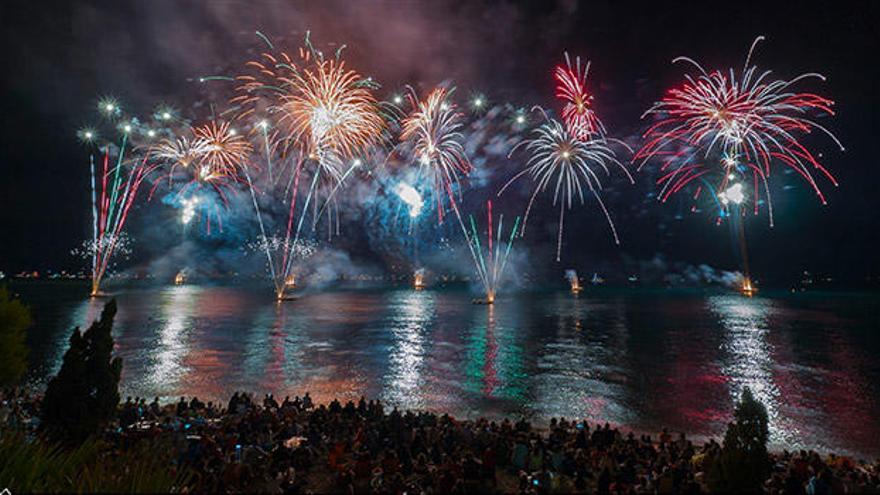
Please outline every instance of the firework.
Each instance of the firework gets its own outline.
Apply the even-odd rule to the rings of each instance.
[[[153,158],[166,163],[170,165],[169,176],[172,175],[176,168],[180,167],[188,169],[192,166],[197,168],[207,151],[207,146],[205,142],[199,139],[191,139],[185,136],[174,138],[165,138],[159,141],[154,147],[152,151]]]
[[[293,91],[281,96],[279,124],[286,126],[286,134],[281,138],[287,142],[292,143],[319,166],[315,174],[324,173],[334,180],[341,181],[343,173],[342,167],[345,161],[363,152],[379,139],[383,126],[374,96],[357,72],[345,68],[344,62],[334,60],[324,61],[316,61],[314,66],[295,73],[290,78],[282,78]]]
[[[94,160],[90,159],[92,194],[93,231],[92,248],[92,280],[91,295],[98,295],[100,291],[100,284],[123,237],[123,231],[129,212],[144,179],[150,170],[145,159],[136,163],[126,172],[119,172],[123,167],[123,157],[124,147],[120,148],[118,159],[115,168],[110,165],[109,145],[105,150],[99,175],[96,175]]]
[[[645,143],[635,156],[640,168],[650,159],[657,158],[661,163],[661,175],[656,182],[662,187],[657,199],[664,202],[673,194],[692,184],[697,186],[694,199],[707,189],[720,199],[721,217],[726,216],[731,202],[719,196],[740,183],[754,189],[753,208],[756,215],[762,194],[766,201],[770,225],[774,223],[768,180],[771,172],[771,163],[780,162],[796,171],[811,185],[824,205],[826,200],[811,170],[817,170],[836,186],[837,182],[833,176],[801,142],[802,136],[817,128],[827,135],[843,150],[843,146],[831,132],[810,118],[811,114],[833,115],[833,101],[812,93],[796,93],[791,88],[801,81],[814,78],[824,80],[822,75],[815,73],[802,74],[789,80],[773,80],[770,71],[759,72],[750,62],[755,47],[764,37],[757,37],[751,46],[742,69],[738,74],[733,69],[708,72],[697,62],[687,57],[678,57],[673,62],[687,62],[697,70],[695,77],[687,73],[684,86],[669,90],[665,96],[644,114],[660,118],[644,132]],[[739,203],[747,200],[744,193]]]
[[[558,121],[544,117],[546,122],[534,130],[531,138],[523,141],[511,151],[511,156],[521,144],[530,153],[526,168],[515,175],[498,191],[498,197],[514,182],[521,177],[529,176],[535,185],[527,205],[523,225],[523,234],[533,204],[538,194],[551,186],[553,193],[553,206],[559,204],[560,211],[557,244],[556,260],[560,262],[565,210],[571,209],[575,200],[579,200],[582,205],[585,201],[585,191],[593,194],[600,206],[610,227],[615,243],[619,243],[615,226],[600,194],[602,185],[599,174],[610,175],[612,166],[619,167],[633,183],[630,173],[617,157],[611,145],[622,142],[596,135],[585,139],[579,139],[574,136]]]
[[[228,197],[232,185],[240,180],[237,174],[246,159],[247,146],[242,147],[238,140],[231,140],[223,137],[220,127],[214,129],[210,124],[199,128],[186,129],[193,137],[185,135],[160,139],[151,149],[151,157],[155,162],[167,166],[162,179],[155,182],[150,193],[151,198],[159,186],[167,180],[168,187],[176,189],[174,193],[175,203],[181,206],[181,223],[185,226],[191,222],[200,208],[208,213],[206,225],[207,233],[211,234],[211,220],[212,216],[222,232],[223,226],[221,208],[228,208]],[[219,142],[227,141],[227,148],[232,151],[222,152],[215,150],[216,144],[199,136],[212,135],[216,137],[219,133]],[[202,201],[200,197],[204,188],[219,198],[219,205],[213,201]],[[223,155],[227,155],[226,162],[220,163]],[[232,130],[227,128],[226,133]],[[235,138],[234,133],[230,138]]]
[[[395,188],[395,192],[398,196],[409,208],[409,214],[410,218],[417,218],[420,214],[423,207],[423,199],[421,194],[413,187],[403,182],[399,182]]]
[[[199,173],[206,178],[223,176],[224,177],[238,177],[242,168],[246,166],[248,157],[252,150],[252,146],[245,137],[241,135],[226,122],[219,122],[213,121],[202,126],[194,128],[192,131],[201,151],[200,168]]]
[[[302,228],[310,205],[315,201],[312,229],[316,228],[318,220],[326,209],[332,220],[334,196],[346,179],[361,163],[360,156],[379,141],[384,125],[372,92],[376,85],[371,80],[348,68],[340,58],[342,48],[337,50],[335,59],[325,60],[322,54],[311,45],[308,33],[298,57],[276,52],[271,40],[257,32],[268,48],[259,58],[246,64],[247,73],[237,77],[237,94],[232,100],[238,121],[260,120],[254,126],[262,135],[270,185],[278,175],[273,173],[272,157],[277,153],[292,160],[284,195],[289,198],[288,220],[284,239],[285,253],[280,260],[275,260],[270,251],[265,251],[278,298],[283,298],[285,282],[289,275]],[[267,236],[252,178],[246,168],[245,173],[263,238]],[[299,219],[295,222],[300,179],[309,176],[307,192],[299,213]],[[331,190],[318,213],[316,193],[324,184]],[[274,126],[265,116],[274,117]],[[336,214],[338,231],[339,213],[337,205]]]
[[[267,263],[275,285],[276,297],[279,301],[285,299],[285,292],[297,288],[297,276],[294,270],[292,262],[287,273],[279,273],[274,270],[286,265],[288,259],[299,260],[304,260],[315,254],[317,250],[316,246],[313,242],[299,241],[295,243],[290,238],[277,236],[267,237],[261,234],[256,241],[248,244],[247,248],[251,250],[266,253],[268,262]]]
[[[557,84],[556,96],[564,102],[561,114],[567,130],[575,138],[581,140],[588,140],[595,134],[605,134],[605,129],[593,110],[591,106],[593,98],[586,90],[586,80],[591,63],[587,61],[583,68],[579,56],[575,60],[573,65],[568,53],[565,53],[566,66],[556,66],[554,73]]]
[[[78,132],[79,138],[92,149],[89,156],[92,221],[92,238],[86,247],[78,252],[87,254],[91,261],[91,296],[100,294],[100,284],[115,255],[128,251],[124,228],[131,208],[144,180],[156,167],[147,161],[151,154],[149,148],[143,156],[131,155],[131,139],[135,133],[142,132],[149,138],[155,137],[155,131],[140,127],[136,118],[123,118],[119,103],[113,98],[102,98],[97,106],[101,115],[121,132],[121,139],[117,149],[114,145],[115,160],[111,160],[111,143],[97,144],[98,134],[94,129],[83,129]],[[95,163],[95,153],[103,156],[98,167]]]
[[[178,119],[178,112],[172,107],[165,105],[161,105],[156,108],[153,114],[154,120],[168,124],[173,122]]]
[[[487,304],[493,304],[502,280],[512,246],[520,224],[520,217],[517,216],[506,242],[503,242],[503,215],[498,216],[497,229],[493,231],[493,220],[492,203],[490,199],[487,203],[487,210],[488,228],[485,243],[481,243],[480,236],[474,216],[469,215],[470,232],[461,221],[463,233],[474,261],[478,277],[484,289],[485,300],[479,302]],[[484,253],[484,244],[486,248]]]
[[[272,118],[280,112],[280,98],[296,90],[290,86],[288,75],[296,71],[297,63],[286,53],[263,52],[257,60],[253,60],[244,64],[245,73],[236,77],[236,95],[229,101],[233,105],[231,111],[235,112],[233,120],[251,128],[251,133],[261,135],[267,164],[266,168],[270,184],[280,177],[274,169],[273,156],[279,153],[285,157],[290,151],[288,147],[291,143],[282,141],[281,127],[273,125]],[[258,33],[273,52],[275,47],[262,34]]]
[[[106,96],[100,99],[97,106],[100,114],[107,119],[112,119],[120,116],[122,112],[118,101],[114,97]]]
[[[463,145],[464,137],[461,131],[463,117],[454,104],[448,100],[449,92],[444,88],[435,88],[423,101],[419,100],[411,87],[407,97],[413,110],[402,120],[401,140],[411,145],[413,155],[419,164],[419,176],[425,178],[429,184],[437,205],[438,218],[442,223],[445,197],[452,207],[456,209],[454,190],[462,176],[468,175],[472,169]]]
[[[96,238],[86,240],[78,247],[71,250],[71,255],[84,259],[92,266],[92,296],[101,295],[100,288],[101,278],[95,279],[97,271],[104,264],[103,269],[100,273],[102,278],[104,273],[114,270],[117,261],[121,259],[127,260],[132,252],[131,248],[132,242],[128,235],[123,231],[117,235],[109,234]]]

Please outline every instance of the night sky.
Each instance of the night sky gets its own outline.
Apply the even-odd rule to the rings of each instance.
[[[835,99],[836,118],[822,120],[847,147],[841,154],[830,139],[816,133],[805,140],[840,181],[840,187],[820,181],[829,203],[823,207],[806,183],[778,166],[771,177],[777,226],[769,229],[766,214],[749,220],[746,228],[753,270],[769,281],[785,285],[805,269],[835,276],[855,285],[880,272],[877,225],[879,169],[876,164],[880,112],[877,81],[879,6],[876,2],[830,2],[820,9],[791,7],[780,2],[653,2],[654,6],[623,2],[426,2],[185,0],[40,2],[6,1],[0,7],[4,55],[0,179],[0,269],[10,274],[23,269],[77,269],[81,264],[69,251],[90,234],[88,156],[75,137],[76,129],[95,120],[96,99],[110,93],[135,112],[147,113],[159,102],[190,109],[193,101],[222,102],[224,98],[195,82],[202,75],[230,72],[259,48],[258,29],[292,50],[308,29],[317,44],[346,43],[349,64],[394,89],[408,83],[426,87],[452,79],[463,96],[479,90],[494,101],[556,108],[551,71],[566,51],[592,61],[590,79],[596,98],[596,110],[611,134],[634,143],[646,124],[639,116],[669,87],[682,81],[683,67],[670,64],[675,56],[688,55],[710,68],[740,68],[750,44],[757,35],[766,36],[753,61],[782,79],[813,71],[826,75],[827,82],[810,81],[799,87]],[[623,267],[660,256],[667,261],[737,269],[727,227],[717,227],[709,215],[691,215],[684,203],[659,204],[648,196],[653,175],[636,173],[636,187],[614,178],[608,204],[620,231],[622,246],[613,245],[595,204],[570,213],[563,265]],[[552,267],[552,227],[521,243]],[[138,233],[158,205],[133,212],[132,235],[138,241],[153,237]],[[159,248],[134,244],[136,263],[146,263]],[[532,222],[552,222],[558,210],[548,206]],[[354,254],[368,259],[372,253],[363,251]]]

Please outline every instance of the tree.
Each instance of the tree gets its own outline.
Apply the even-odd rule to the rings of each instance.
[[[118,385],[122,367],[122,359],[112,356],[114,342],[111,332],[116,309],[116,300],[111,300],[103,309],[100,319],[96,321],[82,334],[77,326],[70,338],[70,346],[64,356],[61,368],[56,376],[49,382],[42,404],[42,427],[51,436],[69,443],[81,443],[114,416],[119,400]]]
[[[19,300],[11,296],[6,287],[0,287],[0,387],[14,385],[20,380],[26,370],[28,349],[25,342],[26,334],[26,329],[30,327],[32,323],[30,312]]]
[[[733,422],[728,425],[720,454],[713,460],[708,473],[708,480],[711,490],[717,492],[761,492],[763,484],[770,472],[770,463],[766,445],[769,436],[767,411],[764,405],[755,399],[750,389],[745,386],[740,400],[735,409]]]

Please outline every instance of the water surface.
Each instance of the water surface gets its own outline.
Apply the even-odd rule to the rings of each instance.
[[[774,448],[815,448],[872,457],[880,457],[880,337],[880,296],[873,294],[765,294],[749,299],[735,294],[673,291],[593,290],[575,296],[563,290],[503,295],[495,306],[472,305],[468,291],[446,289],[415,291],[408,288],[337,289],[304,294],[300,299],[277,304],[268,292],[254,288],[186,285],[167,287],[132,287],[116,291],[119,309],[114,329],[117,351],[124,361],[122,391],[124,395],[226,399],[234,391],[272,392],[279,398],[308,391],[318,400],[376,398],[404,407],[448,412],[461,417],[509,415],[543,421],[555,416],[580,417],[653,433],[664,427],[694,435],[721,437],[740,389],[748,385],[767,406]],[[33,283],[12,285],[34,309],[36,324],[31,333],[31,380],[39,384],[58,368],[72,328],[96,319],[105,300],[84,298],[85,288],[74,284]]]

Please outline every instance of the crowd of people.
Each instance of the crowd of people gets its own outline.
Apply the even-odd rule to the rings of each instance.
[[[119,407],[118,424],[108,426],[103,436],[113,448],[126,449],[145,439],[167,439],[172,445],[175,466],[185,466],[192,474],[189,490],[199,492],[448,494],[453,493],[494,492],[530,494],[557,493],[698,493],[707,491],[706,468],[722,447],[714,441],[695,446],[684,434],[673,435],[666,431],[655,437],[622,432],[613,427],[560,418],[538,428],[525,421],[491,420],[460,421],[444,414],[390,410],[377,400],[315,405],[309,395],[278,400],[269,394],[258,400],[246,393],[235,393],[227,404],[205,403],[196,398],[163,405],[158,399],[127,398]],[[813,451],[771,453],[772,473],[763,486],[768,493],[872,493],[880,487],[880,466],[840,456],[821,456]],[[0,423],[4,428],[37,429],[40,399],[21,391],[6,391],[0,409]]]

